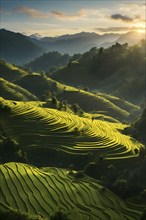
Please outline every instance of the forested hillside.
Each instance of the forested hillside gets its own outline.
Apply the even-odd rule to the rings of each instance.
[[[37,58],[29,63],[25,65],[26,68],[31,70],[34,71],[40,72],[41,71],[45,71],[45,72],[50,70],[50,68],[55,68],[66,65],[68,62],[70,58],[71,57],[67,54],[65,54],[63,55],[57,52],[53,51],[53,52],[44,53],[43,55]]]
[[[102,91],[115,95],[135,103],[139,104],[143,101],[145,92],[145,62],[146,64],[145,55],[145,41],[143,40],[140,45],[130,47],[126,44],[120,45],[122,44],[117,43],[107,49],[102,48],[93,48],[89,51],[81,55],[74,55],[71,60],[67,66],[56,71],[52,72],[51,77],[54,79],[63,81],[64,83],[68,83],[74,85],[80,85],[87,86],[91,89]]]

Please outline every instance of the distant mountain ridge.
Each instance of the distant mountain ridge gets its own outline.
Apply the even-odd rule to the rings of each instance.
[[[71,54],[84,52],[88,50],[92,47],[102,47],[106,48],[112,45],[117,42],[120,43],[127,43],[131,45],[139,43],[140,40],[144,38],[144,34],[136,32],[137,31],[131,31],[124,34],[106,33],[102,35],[98,34],[94,32],[82,32],[70,35],[68,34],[60,36],[52,37],[42,37],[38,39],[38,33],[34,39],[31,35],[32,41],[37,43],[42,47],[48,47],[49,50],[52,49],[56,50],[60,52],[69,53]],[[73,45],[75,46],[71,52],[71,45],[69,44],[75,44],[76,41],[77,45]],[[77,44],[81,43],[80,44],[80,45]],[[83,44],[84,48],[82,46]]]
[[[89,33],[90,32],[83,32],[79,33],[70,35],[68,34],[56,37],[43,37],[39,39],[37,37],[33,38],[31,38],[32,42],[36,43],[37,44],[41,47],[44,48],[48,48],[48,51],[53,51],[53,50],[57,51],[61,53],[68,53],[71,55],[75,54],[76,53],[82,53],[92,48],[93,47],[99,47],[105,43],[106,42],[111,43],[117,40],[121,35],[112,33],[108,34],[100,35],[93,32]]]
[[[24,35],[20,33],[15,33],[11,31],[3,29],[0,29],[1,45],[1,58],[9,62],[17,65],[21,65],[29,62],[33,60],[43,54],[43,52],[57,51],[60,53],[67,54],[71,55],[79,53],[83,53],[89,50],[94,47],[101,47],[106,48],[116,43],[116,42],[121,43],[128,43],[129,45],[138,44],[143,37],[144,39],[144,34],[135,32],[134,31],[123,34],[107,33],[102,35],[92,32],[91,33],[87,32],[83,32],[70,35],[68,34],[60,36],[54,37],[42,37],[36,33],[29,36]]]

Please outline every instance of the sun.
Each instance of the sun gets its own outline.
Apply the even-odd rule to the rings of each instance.
[[[144,29],[140,29],[136,31],[139,33],[145,33],[145,30]]]

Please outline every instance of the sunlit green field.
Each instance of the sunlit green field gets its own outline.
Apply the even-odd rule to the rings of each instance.
[[[115,195],[112,192],[98,184],[96,180],[92,179],[81,173],[71,170],[62,169],[56,168],[44,168],[39,169],[36,167],[24,164],[11,162],[0,166],[0,176],[1,188],[0,209],[2,210],[15,209],[27,213],[31,215],[36,215],[41,214],[41,216],[50,218],[51,215],[59,209],[66,213],[69,219],[91,220],[108,220],[110,219],[115,220],[119,219],[124,220],[139,220],[140,216],[140,211],[135,210],[131,207],[129,209],[125,202]]]
[[[127,126],[123,124],[118,122],[112,122],[100,120],[94,120],[77,116],[63,111],[59,111],[54,109],[49,108],[45,108],[39,107],[32,102],[17,102],[1,99],[1,105],[2,110],[1,119],[3,126],[6,130],[7,134],[14,139],[24,146],[26,151],[28,150],[47,149],[51,149],[67,153],[68,154],[85,155],[92,151],[96,156],[103,154],[106,159],[122,159],[127,158],[134,157],[138,156],[139,149],[144,146],[129,136],[122,134],[122,130]]]

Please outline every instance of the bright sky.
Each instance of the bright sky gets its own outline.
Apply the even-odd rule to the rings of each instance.
[[[15,32],[19,32],[29,34],[37,33],[43,36],[56,36],[66,34],[71,34],[78,33],[83,31],[88,32],[95,32],[101,34],[113,32],[116,33],[124,33],[133,30],[137,30],[140,32],[145,32],[145,11],[146,7],[145,0],[137,0],[139,1],[131,0],[106,0],[65,0],[0,0],[1,4],[0,11],[1,9],[1,27]]]

